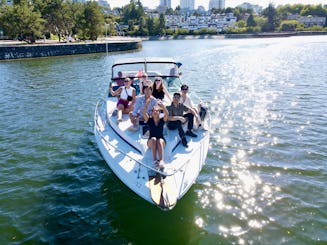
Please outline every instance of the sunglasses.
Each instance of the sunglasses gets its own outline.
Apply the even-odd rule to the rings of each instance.
[[[159,79],[155,79],[156,83],[158,81],[162,81]]]
[[[187,91],[189,89],[187,88],[183,88],[182,91]]]

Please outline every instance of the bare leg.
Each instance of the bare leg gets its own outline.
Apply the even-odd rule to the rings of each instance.
[[[123,113],[126,114],[128,114],[133,111],[134,106],[132,105],[128,105],[128,107],[124,109]]]
[[[155,137],[153,137],[149,139],[148,142],[148,147],[152,150],[153,160],[155,161],[157,160],[157,156],[156,152],[157,150],[157,146],[156,141],[157,141]]]
[[[118,111],[117,116],[117,121],[118,123],[122,121],[122,115],[124,108],[124,106],[120,104],[117,106]]]
[[[131,123],[135,126],[136,122],[136,119],[135,121],[136,116],[133,116],[131,112],[130,111],[129,115]]]
[[[158,151],[159,159],[161,161],[163,160],[164,156],[164,151],[165,143],[163,139],[157,139],[156,143]]]

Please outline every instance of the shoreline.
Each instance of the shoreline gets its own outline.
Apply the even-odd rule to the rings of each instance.
[[[233,38],[237,39],[256,38],[270,38],[298,36],[306,36],[313,35],[311,36],[320,35],[327,35],[327,32],[312,32],[303,31],[299,32],[280,32],[260,33],[256,33],[234,34],[219,34],[211,35],[213,34],[195,35],[179,35],[173,36],[175,35],[165,36],[154,36],[142,38],[143,41],[168,40],[183,40],[204,39],[223,39],[228,38],[233,39]]]
[[[22,41],[8,40],[0,40],[0,61],[4,60],[45,57],[57,56],[76,55],[82,54],[121,52],[142,49],[142,41],[154,41],[177,40],[213,39],[236,39],[259,38],[271,38],[282,37],[327,35],[327,32],[310,32],[303,31],[299,32],[283,32],[240,34],[223,34],[213,35],[209,34],[205,35],[180,35],[140,37],[116,37],[102,38],[95,41],[84,41],[62,42],[51,40],[38,40],[33,44],[28,44]]]

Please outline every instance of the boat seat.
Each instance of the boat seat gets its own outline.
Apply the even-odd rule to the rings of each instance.
[[[132,125],[130,121],[129,116],[128,114],[123,114],[123,118],[122,116],[123,121],[121,123],[117,124],[117,118],[116,114],[115,116],[112,115],[113,111],[109,111],[111,110],[108,108],[113,108],[111,104],[112,102],[107,101],[107,119],[111,126],[117,134],[118,134],[127,142],[133,147],[138,150],[141,154],[144,154],[147,149],[145,139],[141,137],[139,137],[139,131],[135,132],[132,132],[127,129]]]
[[[134,132],[128,130],[132,125],[129,118],[129,115],[123,113],[123,121],[117,125],[117,116],[113,116],[112,113],[114,111],[109,111],[109,108],[113,108],[112,103],[108,101],[107,106],[107,113],[108,117],[107,119],[112,127],[121,137],[142,154],[144,155],[148,148],[147,143],[148,137],[143,137],[142,132],[142,126],[138,131]],[[177,130],[169,130],[165,125],[164,132],[164,136],[166,140],[165,154],[164,153],[166,161],[168,161],[174,153],[174,151],[180,142],[181,140]],[[187,123],[182,125],[185,132],[187,129]]]

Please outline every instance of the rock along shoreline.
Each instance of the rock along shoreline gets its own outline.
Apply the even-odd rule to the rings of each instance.
[[[57,56],[74,55],[96,53],[114,52],[136,50],[142,48],[142,40],[137,38],[109,38],[104,40],[94,41],[64,43],[60,43],[56,41],[46,41],[40,40],[34,44],[27,44],[22,42],[14,41],[0,41],[0,60],[5,60],[18,59],[29,58],[46,57]]]

